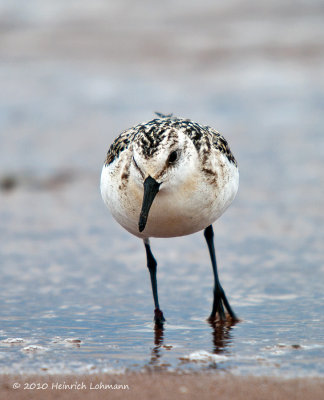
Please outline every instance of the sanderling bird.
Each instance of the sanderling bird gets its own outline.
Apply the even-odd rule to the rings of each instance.
[[[135,236],[143,239],[146,252],[147,264],[150,274],[155,309],[154,318],[156,324],[161,325],[165,320],[159,305],[156,274],[157,264],[150,247],[150,237],[164,238],[188,235],[203,230],[208,247],[214,275],[214,295],[213,306],[209,321],[226,320],[225,308],[232,320],[238,320],[227,299],[218,277],[214,243],[213,222],[218,219],[232,202],[237,192],[239,183],[239,174],[236,161],[224,137],[211,127],[202,125],[187,119],[177,118],[167,115],[157,114],[157,118],[126,130],[117,137],[110,147],[101,173],[101,194],[105,203],[118,223]]]

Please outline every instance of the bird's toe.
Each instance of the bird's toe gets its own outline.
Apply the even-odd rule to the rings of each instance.
[[[159,310],[158,308],[154,310],[154,320],[157,326],[158,325],[164,325],[162,324],[166,321],[165,320],[163,313],[160,309]]]

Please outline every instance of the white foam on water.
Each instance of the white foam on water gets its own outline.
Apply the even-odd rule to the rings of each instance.
[[[38,345],[30,345],[21,349],[21,351],[28,353],[32,353],[48,351],[49,349],[45,347]]]
[[[0,343],[13,344],[17,344],[26,343],[26,340],[22,338],[8,338],[0,341],[2,342]]]
[[[229,357],[224,355],[214,354],[211,353],[204,350],[199,350],[192,353],[191,353],[187,356],[183,357],[183,359],[187,359],[188,361],[207,362],[221,362],[228,361]]]

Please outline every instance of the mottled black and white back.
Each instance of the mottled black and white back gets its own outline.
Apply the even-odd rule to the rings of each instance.
[[[223,213],[233,200],[237,192],[239,183],[239,175],[236,161],[224,137],[215,130],[187,119],[175,118],[168,116],[158,115],[158,117],[148,122],[134,126],[118,136],[109,149],[101,176],[101,193],[104,201],[114,217],[126,230],[143,239],[145,247],[155,307],[154,314],[155,323],[159,326],[163,325],[165,319],[159,305],[156,274],[157,263],[152,253],[149,240],[150,237],[171,237],[188,235],[203,229],[210,254],[214,276],[214,296],[213,307],[209,320],[214,321],[218,316],[221,321],[226,321],[225,308],[233,322],[238,320],[231,308],[219,280],[213,238],[212,223]]]
[[[150,121],[137,125],[121,133],[111,145],[102,171],[101,182],[101,191],[103,199],[114,217],[123,227],[133,234],[141,238],[156,237],[169,237],[187,235],[204,229],[216,220],[232,202],[238,189],[239,176],[236,161],[224,137],[214,129],[197,123],[190,120],[168,116],[160,116]],[[150,176],[159,186],[145,221],[145,229],[139,230],[139,220],[143,206],[144,182]]]

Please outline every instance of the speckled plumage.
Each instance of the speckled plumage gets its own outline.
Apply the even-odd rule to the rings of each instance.
[[[118,223],[135,236],[143,239],[146,251],[148,267],[150,271],[155,308],[155,321],[159,324],[163,324],[164,318],[158,302],[156,276],[156,262],[150,248],[149,237],[171,237],[187,235],[204,230],[211,258],[215,278],[214,301],[211,319],[219,314],[220,319],[225,320],[224,305],[232,319],[236,319],[218,279],[213,241],[212,223],[220,217],[233,200],[238,189],[239,175],[236,161],[224,137],[214,129],[186,119],[158,115],[158,117],[148,122],[137,125],[121,133],[110,146],[101,175],[101,192],[103,200]]]
[[[136,137],[141,135],[141,142],[148,156],[152,156],[157,149],[164,135],[168,135],[171,139],[173,130],[181,130],[192,140],[198,152],[208,151],[211,145],[226,156],[230,162],[237,166],[236,161],[231,151],[225,138],[216,130],[208,126],[201,125],[188,119],[177,118],[170,116],[163,117],[160,113],[158,117],[146,123],[139,124],[121,133],[115,140],[110,147],[108,151],[105,163],[108,165],[118,158],[122,151],[125,150]]]
[[[113,215],[121,225],[135,235],[142,237],[154,236],[158,237],[181,236],[203,229],[208,222],[212,222],[220,216],[235,196],[238,185],[238,176],[237,163],[224,137],[214,129],[189,120],[168,116],[160,117],[145,123],[139,124],[121,133],[110,146],[103,169],[101,185],[103,198]],[[160,191],[152,207],[146,229],[143,233],[139,232],[137,227],[143,194],[143,182],[148,175],[161,183]],[[169,155],[172,151],[176,151],[179,159],[174,163],[169,163]],[[176,227],[174,221],[178,222]]]

